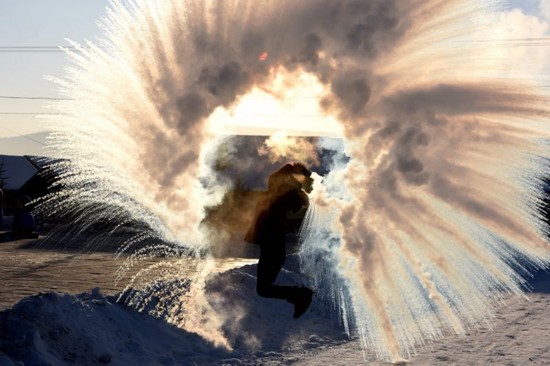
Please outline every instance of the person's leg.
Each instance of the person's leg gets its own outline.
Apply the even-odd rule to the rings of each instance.
[[[262,248],[257,268],[257,292],[261,297],[284,299],[289,300],[288,287],[286,286],[281,286],[273,285],[278,275],[284,264],[285,256],[285,252],[277,252],[266,250]]]
[[[306,287],[297,288],[297,294],[292,300],[288,300],[294,305],[294,312],[293,317],[298,318],[307,311],[312,301],[313,294],[312,290]]]
[[[261,297],[283,299],[293,304],[295,309],[294,316],[296,318],[300,317],[308,308],[311,302],[313,292],[309,289],[304,287],[290,286],[285,286],[273,285],[284,264],[286,254],[283,252],[275,252],[263,249],[262,248],[257,268],[257,292]]]

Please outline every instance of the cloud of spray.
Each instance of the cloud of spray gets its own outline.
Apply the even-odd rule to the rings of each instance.
[[[54,119],[54,155],[70,160],[56,166],[65,172],[58,184],[64,189],[44,203],[43,208],[78,220],[141,221],[150,225],[149,235],[196,248],[207,247],[198,230],[212,185],[198,178],[209,175],[204,160],[206,147],[215,141],[208,118],[217,108],[229,108],[254,87],[267,88],[277,75],[286,74],[289,86],[304,73],[312,74],[324,85],[325,93],[319,102],[325,113],[335,115],[344,126],[345,150],[351,161],[337,174],[345,180],[329,179],[322,202],[333,202],[335,225],[328,225],[332,261],[327,266],[340,277],[346,308],[366,347],[382,358],[397,359],[410,355],[416,345],[438,338],[446,331],[463,332],[468,326],[491,317],[494,301],[503,296],[501,291],[519,293],[521,280],[512,267],[519,267],[512,254],[520,254],[539,267],[548,261],[548,249],[537,228],[538,176],[545,172],[539,157],[548,155],[548,96],[531,83],[506,82],[499,78],[479,80],[484,70],[491,71],[491,58],[471,62],[488,44],[471,40],[471,35],[487,27],[476,15],[492,9],[486,2],[449,0],[409,1],[384,0],[306,1],[162,1],[115,1],[104,24],[107,34],[106,42],[72,54],[75,65],[59,83],[71,100],[54,105],[71,116]],[[264,62],[257,58],[267,51],[269,56]],[[345,184],[345,194],[336,186]]]
[[[283,132],[268,136],[229,136],[222,139],[208,159],[208,164],[212,166],[218,182],[241,183],[251,190],[266,190],[268,176],[290,160],[302,161],[314,169],[321,169],[322,152],[320,152],[317,143],[318,137],[304,137],[288,136]]]
[[[211,235],[210,247],[215,256],[249,256],[251,248],[250,243],[244,243],[243,239],[251,224],[255,215],[257,202],[260,192],[267,190],[267,183],[269,175],[288,162],[293,160],[306,162],[310,168],[315,169],[320,168],[320,162],[323,152],[318,150],[315,142],[319,139],[315,137],[297,137],[284,134],[279,134],[272,136],[224,136],[206,160],[212,169],[209,179],[219,192],[223,193],[222,199],[217,201],[206,209],[205,227]]]
[[[320,165],[315,141],[311,139],[299,137],[288,137],[285,132],[282,131],[271,136],[265,141],[265,144],[258,149],[259,155],[268,156],[271,162],[278,162],[282,160],[302,162],[308,166],[313,167]]]

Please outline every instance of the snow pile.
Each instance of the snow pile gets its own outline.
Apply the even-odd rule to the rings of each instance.
[[[51,293],[33,296],[23,300],[12,308],[0,314],[1,333],[0,350],[13,360],[22,361],[25,365],[58,364],[68,363],[79,364],[111,363],[116,364],[171,364],[185,359],[202,364],[204,354],[210,357],[222,356],[223,352],[203,341],[199,336],[167,324],[159,319],[141,314],[120,304],[113,303],[111,299],[95,292],[76,296]]]
[[[177,327],[160,318],[139,312],[116,301],[116,297],[102,295],[98,289],[78,295],[49,293],[36,295],[22,300],[11,309],[0,313],[0,363],[4,365],[21,361],[25,364],[145,364],[167,365],[178,364],[240,364],[266,357],[280,356],[282,360],[294,351],[302,352],[322,345],[331,344],[347,339],[335,313],[331,314],[320,301],[315,299],[309,311],[300,319],[292,319],[292,306],[284,301],[260,298],[255,292],[255,264],[225,272],[210,279],[206,286],[206,296],[217,316],[223,319],[221,329],[233,350],[218,347],[196,334]],[[278,282],[292,284],[301,284],[304,280],[295,273],[283,269]]]
[[[250,352],[262,350],[286,350],[311,348],[323,343],[345,340],[349,338],[340,320],[339,313],[331,310],[332,304],[324,303],[320,300],[319,296],[315,296],[310,309],[299,319],[292,319],[293,305],[283,300],[269,299],[258,296],[255,291],[256,283],[256,265],[250,265],[229,271],[230,275],[217,276],[208,283],[207,288],[210,303],[217,313],[223,315],[224,321],[222,327],[223,332],[235,349]],[[308,285],[307,280],[293,272],[292,267],[296,268],[296,258],[292,258],[279,275],[277,280],[279,284],[300,286]]]

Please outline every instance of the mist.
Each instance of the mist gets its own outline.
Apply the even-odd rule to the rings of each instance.
[[[317,104],[324,115],[334,116],[341,125],[343,142],[333,160],[334,166],[313,195],[303,262],[325,252],[325,274],[337,275],[329,290],[342,293],[338,305],[346,308],[353,330],[362,337],[364,348],[384,359],[397,360],[412,355],[416,347],[449,332],[460,333],[494,316],[494,307],[508,292],[522,297],[522,268],[516,257],[537,268],[549,264],[547,239],[537,207],[541,199],[541,177],[547,175],[549,96],[534,80],[514,78],[512,65],[506,70],[482,55],[488,44],[474,41],[477,34],[490,26],[482,15],[499,10],[490,2],[447,0],[411,1],[380,0],[316,1],[135,1],[114,1],[103,23],[105,39],[69,55],[72,62],[64,77],[56,80],[62,92],[74,100],[52,103],[52,107],[70,115],[51,117],[50,155],[68,160],[55,167],[65,172],[57,183],[65,192],[45,199],[41,209],[46,212],[68,212],[71,219],[86,223],[95,220],[112,220],[115,230],[121,221],[144,222],[149,230],[126,242],[125,249],[140,241],[157,240],[204,254],[217,239],[200,231],[206,207],[218,204],[231,185],[214,171],[209,157],[220,141],[210,116],[220,109],[232,110],[254,87],[270,92],[270,85],[281,76],[287,89],[297,87],[303,74],[313,75],[323,88]],[[320,164],[315,145],[326,141],[293,140],[292,149],[275,133],[260,147],[227,144],[227,152],[237,151],[245,157],[235,169],[246,172],[267,168],[284,159]],[[270,163],[264,166],[247,157],[246,149],[252,149]],[[332,212],[323,211],[330,201]],[[272,91],[273,98],[285,98]]]

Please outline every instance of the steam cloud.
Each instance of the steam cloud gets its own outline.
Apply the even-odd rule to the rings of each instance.
[[[280,159],[292,160],[305,163],[308,166],[313,167],[318,166],[320,162],[318,157],[317,148],[314,143],[305,138],[287,136],[284,132],[276,133],[266,140],[264,146],[259,148],[259,154],[269,157],[270,161],[275,162],[282,160]]]
[[[484,26],[473,17],[493,8],[476,0],[398,1],[394,0],[292,1],[115,1],[104,23],[107,34],[105,42],[71,55],[75,65],[59,83],[72,100],[54,106],[74,116],[54,119],[55,139],[52,146],[55,155],[71,161],[58,165],[66,172],[59,184],[65,189],[42,205],[46,211],[69,211],[72,218],[121,219],[152,223],[149,235],[194,248],[207,248],[198,229],[208,199],[216,186],[201,184],[200,178],[210,174],[203,163],[206,150],[215,140],[208,118],[218,107],[230,108],[255,87],[267,87],[279,73],[296,80],[301,73],[314,74],[326,90],[319,102],[325,113],[335,115],[344,127],[345,152],[352,160],[336,174],[344,178],[346,199],[334,194],[343,180],[325,178],[326,192],[316,197],[319,208],[330,199],[336,212],[333,225],[323,229],[332,231],[328,269],[340,275],[344,301],[366,346],[380,357],[394,360],[410,355],[418,344],[438,338],[447,331],[462,333],[467,327],[492,316],[493,304],[506,292],[521,293],[521,279],[512,267],[519,268],[518,255],[537,267],[548,262],[548,251],[536,209],[541,183],[538,179],[547,169],[540,158],[548,155],[548,96],[535,86],[496,78],[480,80],[478,75],[491,70],[490,62],[470,62],[487,45],[474,42],[468,36]],[[109,203],[110,210],[97,210],[97,202]],[[323,248],[322,238],[307,245]],[[266,50],[270,55],[264,62],[257,59]],[[145,238],[137,236],[127,247]]]

